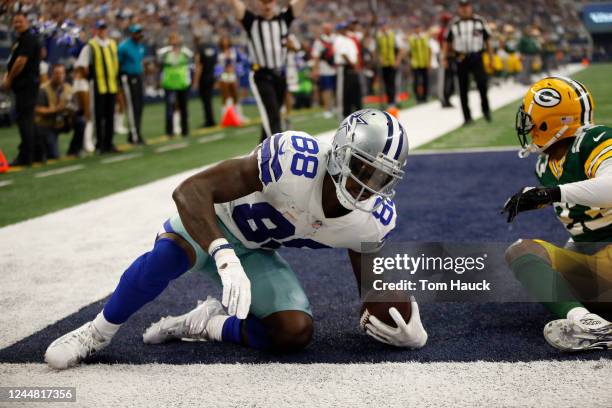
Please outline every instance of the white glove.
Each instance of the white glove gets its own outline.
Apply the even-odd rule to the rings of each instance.
[[[249,312],[251,301],[251,288],[250,281],[233,249],[227,245],[227,241],[223,240],[228,247],[223,249],[214,250],[210,252],[214,257],[223,288],[222,302],[223,306],[227,307],[229,315],[235,315],[240,319],[245,319]],[[220,240],[216,240],[210,245],[217,244]]]
[[[398,327],[390,326],[382,322],[374,316],[370,316],[366,325],[366,330],[367,334],[379,341],[393,346],[413,349],[417,349],[424,346],[428,338],[428,336],[421,322],[418,305],[414,297],[411,297],[411,318],[407,324],[397,309],[392,307],[388,312]]]

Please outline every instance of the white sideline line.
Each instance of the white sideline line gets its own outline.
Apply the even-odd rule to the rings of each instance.
[[[150,249],[152,241],[164,220],[177,211],[171,198],[172,192],[181,181],[204,168],[185,172],[55,212],[0,228],[0,271],[4,279],[0,287],[0,326],[11,330],[0,330],[0,349],[17,341],[78,310],[85,305],[105,297],[112,291],[124,270],[136,257]],[[96,233],[84,233],[84,228],[91,228]],[[36,248],[36,256],[31,256],[32,248]]]
[[[80,170],[84,168],[85,166],[81,164],[77,165],[68,166],[52,170],[41,172],[35,174],[34,177],[38,178],[42,178],[57,175],[71,172]]]
[[[505,152],[516,151],[518,155],[519,147],[517,146],[499,146],[497,147],[486,147],[468,148],[446,149],[438,149],[440,150],[432,149],[433,150],[426,149],[420,150],[416,150],[409,153],[410,156],[417,155],[426,155],[449,154],[476,153],[495,152]]]
[[[2,180],[4,181],[0,181],[0,187],[4,187],[12,184],[15,182],[12,180]]]
[[[309,120],[313,119],[312,118],[311,116],[298,116],[300,117],[290,118],[290,120],[294,123],[300,123]],[[316,115],[319,116],[321,115]]]
[[[248,133],[254,130],[255,129],[253,126],[249,126],[249,127],[242,128],[237,130],[234,132],[236,135],[240,135]]]
[[[183,406],[250,407],[336,407],[369,408],[373,406],[396,407],[533,407],[558,408],[583,406],[609,408],[611,395],[609,380],[612,376],[612,361],[605,359],[597,361],[472,362],[325,364],[286,364],[280,363],[258,364],[199,364],[181,365],[159,364],[134,365],[120,364],[113,365],[103,364],[82,365],[65,371],[52,371],[44,364],[0,364],[0,377],[5,387],[49,386],[76,386],[78,407],[109,407],[126,406],[125,401],[131,401],[130,406],[163,407]],[[228,379],[231,379],[232,392],[228,392]]]
[[[165,153],[165,152],[177,150],[185,148],[189,145],[188,144],[187,142],[180,142],[178,143],[173,144],[166,146],[160,147],[156,149],[155,148],[155,153]]]
[[[100,162],[103,164],[109,164],[124,161],[129,160],[143,156],[143,154],[141,153],[133,153],[131,154],[125,154],[101,160]]]
[[[225,138],[225,135],[221,134],[215,134],[208,137],[202,138],[198,140],[197,141],[198,144],[202,144],[211,142],[223,139]]]

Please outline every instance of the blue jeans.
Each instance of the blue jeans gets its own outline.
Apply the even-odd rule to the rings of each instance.
[[[181,121],[181,132],[183,136],[189,136],[188,112],[187,105],[189,92],[189,88],[184,90],[164,90],[165,94],[166,114],[166,134],[169,136],[174,136],[173,116],[175,108],[178,105]]]
[[[59,158],[59,152],[58,141],[59,131],[56,129],[37,126],[36,130],[38,138],[41,142],[44,147],[43,151],[47,153],[43,156],[47,159],[55,159]]]

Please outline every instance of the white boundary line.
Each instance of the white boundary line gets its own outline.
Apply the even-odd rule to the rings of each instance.
[[[143,154],[141,153],[132,153],[130,154],[122,154],[122,155],[109,158],[101,160],[100,163],[105,164],[109,164],[124,161],[129,160],[143,156]]]
[[[79,165],[74,165],[46,171],[36,173],[33,177],[40,178],[47,177],[62,174],[80,170],[84,168],[86,166],[82,164],[77,164]]]
[[[15,182],[11,179],[7,180],[0,181],[0,187],[4,187],[12,184]]]
[[[176,143],[158,148],[153,151],[156,153],[164,153],[170,151],[178,150],[181,149],[185,148],[190,144],[187,142],[178,142],[180,143]]]
[[[289,119],[293,122],[291,123],[301,123],[310,120],[314,119],[313,118],[309,116],[297,116],[299,117],[291,118]],[[316,114],[312,116],[319,116]]]
[[[591,408],[610,406],[610,388],[609,379],[612,374],[612,361],[605,359],[597,361],[471,362],[324,364],[291,364],[277,363],[255,364],[200,364],[182,365],[160,364],[133,365],[123,364],[99,364],[85,365],[62,371],[52,371],[44,364],[0,364],[0,376],[5,387],[46,386],[75,386],[77,395],[77,405],[81,407],[109,407],[128,406],[165,407],[181,406],[242,407],[339,407],[366,408],[381,406],[389,408],[414,406],[421,407],[548,407],[553,408],[587,406]],[[231,379],[231,392],[228,392],[228,379]]]
[[[216,134],[209,137],[201,138],[198,140],[197,141],[198,144],[202,144],[217,141],[225,138],[225,135],[221,134]]]
[[[254,130],[256,130],[256,127],[252,126],[248,126],[250,127],[246,127],[235,130],[235,132],[233,132],[237,135],[240,135],[248,133]]]

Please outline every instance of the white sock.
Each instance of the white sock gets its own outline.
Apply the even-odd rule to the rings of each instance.
[[[93,321],[93,324],[100,334],[107,339],[111,339],[117,332],[121,325],[119,324],[114,324],[107,321],[104,316],[102,310],[96,317]]]
[[[567,319],[573,321],[578,321],[582,318],[587,314],[590,312],[585,308],[583,307],[576,307],[572,309],[567,313]]]
[[[225,321],[230,317],[226,315],[217,315],[212,317],[211,317],[207,323],[206,327],[206,331],[210,340],[218,341],[222,341],[222,334],[223,328]]]

